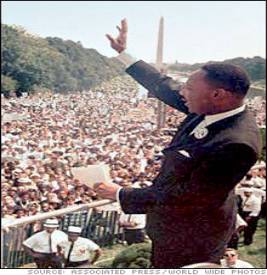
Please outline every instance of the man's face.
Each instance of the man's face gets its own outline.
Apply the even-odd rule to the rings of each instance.
[[[73,242],[77,240],[79,236],[79,234],[73,233],[68,233],[68,240],[72,242]]]
[[[46,232],[50,234],[54,232],[56,229],[56,228],[45,227]]]
[[[231,266],[235,264],[238,258],[238,256],[236,252],[234,251],[228,251],[224,253],[224,257],[226,261],[228,266]]]
[[[249,191],[245,191],[244,194],[246,197],[250,197],[252,194],[253,193]]]
[[[212,102],[212,93],[211,93],[214,89],[208,83],[206,79],[205,78],[206,73],[202,70],[198,70],[190,76],[190,77],[183,87],[180,93],[184,98],[186,102],[185,103],[186,107],[187,106],[190,113],[195,113],[200,115],[203,114],[209,114],[212,106],[211,104]]]

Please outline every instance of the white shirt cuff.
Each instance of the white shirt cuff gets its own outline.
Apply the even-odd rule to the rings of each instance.
[[[116,196],[116,201],[120,203],[119,194],[120,190],[124,187],[120,187],[117,191]]]
[[[130,67],[130,66],[138,61],[138,60],[126,52],[124,51],[120,53],[116,58],[126,66],[126,68]]]

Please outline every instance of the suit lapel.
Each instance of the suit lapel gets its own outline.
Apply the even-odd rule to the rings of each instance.
[[[194,115],[184,123],[178,132],[175,136],[173,140],[170,144],[166,149],[168,150],[177,147],[183,147],[181,148],[187,147],[189,148],[193,146],[198,146],[206,142],[212,138],[216,135],[221,131],[232,126],[236,121],[244,112],[232,116],[224,119],[223,119],[212,124],[206,127],[208,131],[208,133],[205,137],[197,139],[194,135],[194,134],[189,135],[195,127],[203,120],[204,116],[200,116]]]
[[[243,113],[243,112],[233,116],[223,119],[212,124],[206,127],[208,131],[208,133],[205,137],[197,139],[194,135],[195,134],[189,135],[187,141],[189,146],[195,144],[199,145],[206,142],[208,140],[209,140],[217,135],[222,131],[228,128],[231,128],[232,126],[236,121]]]
[[[203,120],[204,116],[199,116],[194,114],[190,114],[180,126],[178,131],[176,135],[174,137],[172,141],[169,145],[169,147],[181,145],[185,143],[186,143],[187,138],[192,130]]]

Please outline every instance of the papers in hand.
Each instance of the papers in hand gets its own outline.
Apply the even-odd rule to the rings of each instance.
[[[107,165],[90,165],[86,167],[76,167],[71,169],[71,171],[74,177],[74,179],[77,179],[82,183],[86,185],[91,188],[93,188],[94,184],[97,183],[101,182],[110,183],[111,181],[109,171],[109,166]]]

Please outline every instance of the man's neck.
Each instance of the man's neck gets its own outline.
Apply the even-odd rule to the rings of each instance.
[[[223,113],[237,109],[240,107],[242,107],[244,104],[243,100],[242,102],[237,103],[239,104],[234,104],[230,106],[226,107],[217,107],[215,110],[215,108],[207,112],[205,115],[214,115],[218,114]]]

